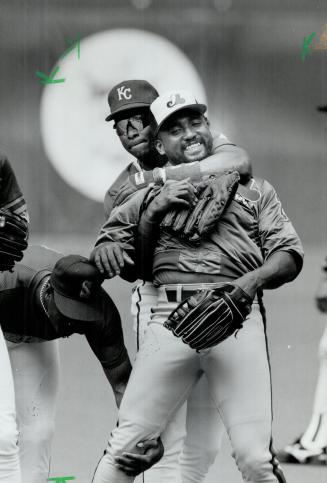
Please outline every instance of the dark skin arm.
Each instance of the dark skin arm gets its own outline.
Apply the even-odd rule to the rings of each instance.
[[[180,181],[168,180],[163,186],[158,194],[151,202],[141,216],[139,223],[136,242],[136,261],[139,277],[145,280],[152,280],[152,263],[155,246],[160,233],[160,223],[167,212],[175,208],[183,209],[187,209],[196,202],[196,188],[186,180]]]
[[[279,287],[286,283],[291,281],[296,278],[300,270],[299,266],[296,262],[296,258],[291,252],[281,251],[277,251],[270,256],[262,266],[257,269],[250,272],[235,280],[234,283],[241,288],[253,299],[258,290],[269,289],[274,289]]]
[[[109,241],[101,244],[95,247],[92,251],[90,256],[90,260],[94,262],[101,273],[105,275],[109,279],[121,274],[121,269],[127,264],[133,267],[134,263],[131,258],[118,242],[113,242]]]

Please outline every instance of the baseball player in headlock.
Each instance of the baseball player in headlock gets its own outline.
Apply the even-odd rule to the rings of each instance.
[[[139,351],[119,412],[119,426],[113,430],[105,455],[101,459],[94,476],[94,483],[124,483],[133,481],[133,476],[127,476],[115,465],[115,458],[134,446],[137,440],[156,437],[162,432],[174,411],[184,402],[203,371],[208,379],[210,393],[229,435],[235,460],[244,480],[253,483],[286,482],[273,451],[271,429],[272,420],[271,399],[271,384],[265,326],[262,313],[261,293],[262,289],[274,289],[294,279],[301,269],[303,253],[302,245],[272,186],[265,180],[251,179],[247,189],[230,190],[231,180],[235,188],[236,172],[218,178],[218,184],[231,198],[226,197],[216,211],[220,216],[202,238],[197,237],[195,242],[173,224],[170,228],[166,218],[163,228],[159,226],[165,216],[174,206],[163,193],[166,187],[153,191],[151,187],[143,189],[113,211],[105,229],[108,240],[121,243],[121,247],[133,258],[135,253],[135,235],[143,208],[142,239],[150,241],[157,227],[158,238],[153,259],[154,282],[159,288],[158,300],[152,311],[144,341]],[[205,161],[191,163],[194,159],[205,158],[212,150],[212,136],[204,114],[206,106],[198,103],[190,92],[177,90],[160,96],[151,105],[154,121],[153,126],[158,152],[166,155],[174,166],[174,172],[184,172],[181,163],[188,163],[187,175],[190,179],[201,180],[201,166]],[[211,295],[223,287],[230,294],[224,298],[230,300],[227,313],[236,312],[245,304],[248,314],[240,331],[219,344],[197,349],[192,348],[164,326],[181,301],[188,301],[180,311],[184,315],[199,289]],[[171,167],[152,174],[154,179],[164,181]],[[188,188],[190,200],[198,204],[196,188]],[[142,182],[150,178],[143,173]],[[147,239],[147,230],[153,233]],[[140,177],[134,177],[137,184]]]
[[[28,232],[28,215],[25,201],[12,168],[5,154],[0,154],[0,272],[1,277],[6,270],[11,270],[17,261],[23,257],[23,251],[27,248]],[[21,479],[17,442],[18,434],[16,423],[14,386],[7,348],[0,327],[0,447],[0,482],[7,483],[20,483]]]
[[[165,457],[146,473],[145,480],[149,483],[160,481],[170,483],[175,478],[180,466],[181,479],[186,482],[199,482],[203,480],[219,449],[223,432],[223,425],[216,417],[216,409],[211,401],[205,379],[201,377],[201,381],[197,384],[187,402],[187,415],[185,405],[175,414],[162,437],[165,448]],[[129,180],[129,176],[142,174],[142,169],[149,171],[154,168],[164,166],[168,158],[159,154],[154,145],[150,130],[150,105],[158,96],[156,89],[145,80],[124,80],[109,91],[108,100],[111,112],[106,121],[114,121],[114,128],[123,146],[127,152],[135,157],[134,161],[123,171],[106,193],[104,204],[106,218],[108,218],[113,208],[123,203],[127,196],[136,191],[135,184]],[[158,291],[152,282],[152,271],[143,280],[134,287],[132,299],[132,310],[138,350],[143,341],[152,306],[156,304]],[[215,134],[213,138],[213,148],[207,162],[221,168],[235,167],[241,174],[242,180],[246,180],[250,176],[251,168],[246,152],[233,144],[222,134]],[[120,272],[120,257],[128,256],[120,251],[120,245],[114,242],[101,244],[103,240],[100,235],[93,253],[93,257],[100,270],[110,271],[110,277]],[[186,203],[184,190],[189,183],[174,181],[170,188],[170,195],[175,195],[175,204],[183,207]],[[208,412],[214,413],[208,425],[204,424],[208,421]],[[127,460],[119,459],[120,463],[128,463]],[[188,430],[185,436],[185,426]]]
[[[131,369],[130,361],[124,343],[120,317],[113,301],[101,286],[103,279],[97,268],[84,257],[77,255],[62,256],[62,254],[42,246],[30,246],[25,253],[23,260],[15,266],[12,272],[0,272],[0,319],[1,327],[8,344],[15,386],[17,416],[19,428],[19,454],[23,483],[44,483],[49,475],[51,451],[58,386],[58,339],[76,333],[85,335],[92,350],[98,359],[111,386],[118,406],[127,383]],[[157,460],[157,450],[153,456],[151,442],[134,451],[147,454],[136,454],[134,460],[134,475],[138,474]],[[1,428],[5,435],[11,435],[14,429],[12,420],[7,420]],[[5,375],[9,377],[10,366],[5,366]]]

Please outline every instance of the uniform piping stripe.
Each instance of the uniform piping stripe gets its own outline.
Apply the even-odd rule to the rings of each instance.
[[[270,462],[272,466],[272,470],[274,475],[279,483],[286,483],[284,475],[277,459],[276,454],[273,447],[272,430],[273,415],[272,392],[272,382],[271,369],[271,365],[268,346],[266,316],[266,312],[265,308],[263,304],[262,297],[258,294],[258,299],[260,311],[263,320],[264,330],[266,349],[267,359],[269,370],[270,383],[271,403],[271,434],[270,439],[269,450],[271,454],[271,458]]]
[[[318,435],[319,431],[322,421],[322,414],[320,414],[319,417],[319,419],[317,427],[314,435],[312,439],[312,441],[315,441]]]
[[[140,327],[140,312],[141,310],[140,305],[142,301],[140,290],[139,291],[140,285],[138,285],[136,289],[138,296],[138,300],[136,303],[137,310],[136,323],[136,334],[137,338],[136,343],[137,347],[137,351],[139,351],[139,347],[140,333],[139,335]],[[145,282],[143,280],[142,286],[144,286]]]
[[[137,338],[136,343],[137,347],[137,351],[139,351],[139,347],[140,333],[139,335],[140,327],[140,312],[141,310],[140,305],[142,301],[140,290],[140,285],[138,285],[136,289],[138,295],[138,299],[136,303],[137,310],[136,321],[136,336]],[[142,483],[145,483],[145,474],[143,471],[142,476]],[[145,284],[145,281],[143,281],[142,286],[146,285]]]

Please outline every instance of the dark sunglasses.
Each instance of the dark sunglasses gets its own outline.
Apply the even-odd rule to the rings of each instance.
[[[140,115],[135,115],[129,118],[120,120],[115,122],[114,128],[117,132],[118,136],[126,136],[128,131],[129,126],[136,130],[139,134],[148,124],[149,126],[149,121],[148,116],[147,116],[143,114],[138,114]]]

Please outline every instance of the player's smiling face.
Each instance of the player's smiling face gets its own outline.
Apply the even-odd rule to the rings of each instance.
[[[191,109],[185,109],[175,113],[164,123],[159,132],[156,144],[157,149],[160,154],[166,154],[171,164],[176,164],[192,162],[201,160],[205,158],[211,153],[213,141],[207,120],[201,113]]]

